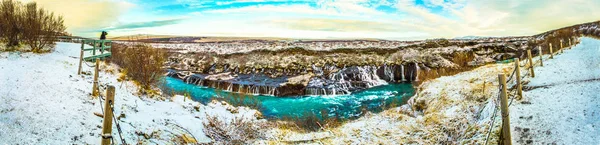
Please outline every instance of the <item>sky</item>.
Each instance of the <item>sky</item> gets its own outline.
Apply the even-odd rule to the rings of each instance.
[[[41,6],[64,17],[68,32],[78,36],[97,37],[101,31],[109,31],[109,37],[142,34],[198,36],[259,37],[306,38],[327,39],[369,38],[396,40],[412,40],[438,38],[452,38],[464,36],[518,36],[531,35],[566,26],[600,20],[600,0],[219,0],[71,0],[21,0],[26,2],[35,1]]]

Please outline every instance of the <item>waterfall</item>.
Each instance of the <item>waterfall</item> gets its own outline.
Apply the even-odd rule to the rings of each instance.
[[[336,87],[332,88],[332,95],[336,95],[336,88],[334,88]]]
[[[395,80],[394,75],[394,69],[390,68],[387,64],[384,64],[384,72],[385,76],[387,76],[389,81],[393,81]]]
[[[401,66],[401,80],[402,82],[406,81],[404,71],[404,66],[403,65],[399,65]]]
[[[418,63],[415,62],[415,66],[416,68],[415,73],[416,71],[415,81],[419,81],[418,80],[419,73],[418,72],[420,68],[419,67]]]
[[[233,83],[229,83],[228,88],[227,86],[227,91],[232,92],[234,91],[232,89]]]
[[[270,95],[275,96],[276,87],[272,87],[270,93]]]
[[[323,74],[323,70],[319,67],[318,67],[313,64],[311,65],[313,66],[311,66],[313,70],[313,73],[317,76],[322,76]]]
[[[328,76],[316,77],[311,78],[305,92],[308,95],[336,95],[349,94],[353,91],[359,90],[381,85],[388,84],[385,80],[381,79],[377,73],[379,67],[375,66],[355,66],[353,67],[349,67],[343,68],[337,72],[331,73]],[[385,75],[389,76],[393,75],[393,71],[390,71],[391,68],[384,68],[388,70]],[[328,70],[334,70],[335,68],[331,66],[325,68]]]
[[[195,79],[197,80],[193,83],[196,85],[198,85],[198,81],[199,83],[201,79]]]

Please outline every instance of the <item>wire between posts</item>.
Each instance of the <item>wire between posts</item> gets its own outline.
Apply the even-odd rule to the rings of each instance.
[[[117,128],[118,133],[120,138],[123,145],[127,145],[127,144],[123,137],[122,136],[122,130],[119,123],[115,117],[114,118],[114,114],[112,117],[114,121]],[[115,114],[114,111],[114,106],[113,102],[109,102],[111,109],[112,113]]]
[[[516,73],[516,69],[513,69],[513,71],[509,78],[506,82],[507,83],[509,83],[512,79],[515,73]]]
[[[490,128],[487,135],[485,142],[485,144],[483,145],[487,145],[488,143],[489,137],[493,128],[494,128],[495,120],[495,119],[497,115],[498,105],[499,107],[498,102],[499,98],[500,100],[500,93],[498,93],[496,100],[494,104],[494,109],[491,119]],[[498,92],[501,92],[501,83],[498,88]]]
[[[84,63],[85,64],[89,67],[95,67],[95,63],[94,65],[90,65],[86,62],[88,61],[83,61]]]
[[[103,105],[102,101],[103,103],[102,98],[103,100],[101,93],[99,93],[98,99],[100,103],[99,105],[101,108],[101,112],[102,110],[103,115],[106,115],[104,111]],[[111,144],[115,145],[114,144],[114,139],[115,138],[111,137]],[[104,134],[101,135],[104,136]]]

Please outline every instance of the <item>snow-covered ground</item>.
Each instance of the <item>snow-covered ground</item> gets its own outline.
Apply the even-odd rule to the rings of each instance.
[[[11,52],[0,52],[0,144],[100,144],[102,119],[93,113],[102,113],[101,106],[98,99],[94,99],[90,96],[92,85],[93,75],[77,75],[80,44],[68,43],[58,43],[53,53],[39,54]],[[235,117],[254,118],[256,111],[243,107],[236,108],[224,103],[214,102],[207,105],[203,105],[189,100],[185,101],[181,96],[169,98],[164,101],[136,95],[137,88],[132,82],[117,82],[118,74],[115,66],[102,64],[99,80],[104,94],[107,85],[112,85],[116,87],[115,104],[115,117],[121,116],[119,122],[121,126],[125,140],[130,144],[135,144],[139,142],[146,144],[164,144],[173,142],[173,138],[189,133],[182,128],[186,129],[201,142],[210,142],[209,138],[204,135],[202,122],[206,121],[206,115],[214,115],[226,120],[230,120]],[[113,136],[118,143],[117,128],[113,125]],[[83,65],[84,72],[92,72],[93,68]]]
[[[328,144],[484,144],[488,135],[498,92],[497,74],[502,73],[509,74],[513,69],[513,64],[491,64],[469,71],[428,81],[419,86],[420,92],[407,105],[368,115],[335,128],[331,128],[320,132],[300,133],[284,128],[265,128],[266,138],[256,143],[275,144],[287,143]],[[0,52],[0,144],[99,144],[102,119],[93,114],[102,112],[99,101],[90,97],[92,81],[92,75],[76,75],[79,52],[79,44],[59,43],[55,52],[46,54],[16,53]],[[523,99],[512,103],[510,111],[513,144],[600,144],[600,103],[598,103],[600,86],[600,41],[590,38],[582,38],[581,43],[550,60],[544,60],[545,67],[536,67],[536,78],[525,78],[525,88],[534,88],[524,92]],[[163,101],[135,95],[136,87],[130,82],[117,82],[118,75],[115,66],[103,64],[100,79],[102,88],[111,85],[116,86],[116,116],[124,115],[119,121],[124,132],[124,137],[128,143],[165,144],[172,142],[174,137],[187,133],[182,128],[189,130],[191,134],[202,142],[210,142],[203,132],[203,123],[206,119],[206,114],[215,115],[228,120],[234,117],[241,117],[255,119],[256,111],[243,107],[235,108],[223,103],[213,102],[206,106],[190,101],[183,102],[183,97],[177,97]],[[493,144],[497,142],[500,118],[498,110],[488,143]],[[84,65],[84,71],[89,72],[93,69]],[[118,140],[117,129],[113,128],[113,134]],[[144,134],[150,138],[145,140]]]
[[[566,49],[563,54],[556,55],[553,59],[544,61],[544,66],[535,68],[536,77],[528,80],[531,82],[524,86],[535,88],[524,92],[523,100],[518,103],[514,104],[510,107],[510,115],[513,143],[518,144],[600,144],[600,40],[589,38],[582,38],[580,44],[570,49]]]

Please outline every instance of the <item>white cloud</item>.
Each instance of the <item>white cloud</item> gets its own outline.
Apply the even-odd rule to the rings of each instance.
[[[149,33],[179,35],[259,36],[263,37],[324,38],[346,37],[399,39],[448,38],[471,35],[489,36],[533,35],[549,30],[569,25],[598,20],[600,14],[594,11],[600,7],[600,0],[558,0],[554,1],[536,0],[423,0],[424,5],[416,5],[414,0],[317,0],[315,5],[303,4],[271,5],[265,4],[225,9],[209,10],[188,13],[181,16],[190,19],[179,24],[160,27],[139,29],[112,33],[113,34],[124,34]],[[120,20],[124,22],[133,21],[149,21],[159,19],[159,16],[138,12]],[[393,6],[398,12],[388,13],[376,10],[377,6]],[[187,3],[194,3],[196,7],[200,7],[207,1],[191,0],[179,0],[176,2]],[[281,0],[238,0],[229,2],[233,3],[254,2],[269,2]],[[98,25],[107,21],[102,21],[93,25]],[[90,22],[82,21],[84,25]]]
[[[396,6],[401,11],[407,13],[407,20],[413,20],[404,25],[410,26],[430,34],[435,37],[443,37],[450,38],[460,36],[473,35],[492,36],[532,35],[552,29],[580,23],[599,20],[600,13],[596,13],[591,10],[600,8],[600,1],[587,1],[583,0],[563,1],[556,1],[534,0],[527,1],[519,0],[507,0],[503,1],[489,0],[457,0],[448,2],[443,0],[426,0],[424,1],[427,6],[436,6],[443,7],[447,13],[435,13],[426,7],[414,5],[414,0],[400,0]]]

